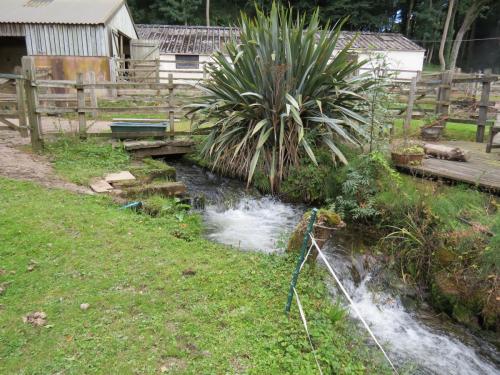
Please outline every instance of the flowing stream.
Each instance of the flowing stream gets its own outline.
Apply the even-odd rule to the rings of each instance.
[[[404,307],[398,295],[380,287],[376,280],[376,268],[367,256],[355,254],[348,250],[350,239],[338,241],[334,239],[325,245],[324,251],[330,263],[346,288],[363,316],[399,368],[405,369],[412,374],[435,375],[454,374],[464,375],[475,374],[500,374],[500,355],[494,346],[479,338],[472,335],[462,328],[448,321],[439,319],[427,311],[419,311]],[[202,212],[207,230],[207,235],[211,240],[234,246],[243,250],[257,250],[267,252],[283,251],[287,236],[293,229],[304,211],[305,207],[288,204],[267,196],[262,196],[254,192],[246,192],[241,182],[218,176],[196,166],[176,161],[168,162],[177,169],[177,178],[186,184],[192,196],[204,196],[206,204]],[[329,286],[333,296],[339,294],[332,278]]]

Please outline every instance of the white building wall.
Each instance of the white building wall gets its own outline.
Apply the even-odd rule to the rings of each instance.
[[[371,51],[369,52],[355,52],[358,56],[359,61],[364,60],[370,60],[360,70],[361,73],[371,71],[379,66],[383,65],[394,78],[401,79],[410,79],[422,72],[424,59],[425,51]],[[210,55],[200,55],[200,64],[199,69],[188,70],[184,69],[176,69],[175,58],[175,54],[161,54],[160,59],[160,77],[163,83],[167,81],[169,73],[173,74],[173,78],[177,82],[181,81],[194,83],[198,80],[203,79],[203,63],[211,61]]]
[[[136,39],[138,38],[134,24],[128,9],[124,3],[120,8],[108,22],[106,26],[112,30],[120,31],[123,34],[127,36],[132,39]]]
[[[160,54],[160,78],[161,82],[168,82],[168,75],[172,74],[174,79],[176,83],[187,84],[196,84],[196,82],[202,80],[204,77],[203,68],[205,64],[211,61],[211,55],[199,55],[199,69],[176,69],[175,54]]]
[[[425,51],[372,51],[368,52],[359,52],[359,60],[364,60],[366,59],[371,60],[363,66],[360,70],[362,72],[370,71],[377,67],[382,65],[391,74],[393,74],[394,78],[403,79],[410,79],[418,74],[423,70],[423,66]]]

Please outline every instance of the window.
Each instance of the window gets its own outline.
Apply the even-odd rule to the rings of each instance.
[[[176,67],[176,69],[199,69],[199,55],[175,55]]]

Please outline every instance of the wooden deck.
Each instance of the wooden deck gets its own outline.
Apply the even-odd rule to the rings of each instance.
[[[162,156],[183,155],[192,152],[194,149],[194,142],[191,140],[185,139],[187,140],[169,140],[147,141],[126,141],[123,143],[125,150],[129,151],[133,156],[134,158],[139,159],[154,156]]]
[[[457,141],[448,141],[439,143],[462,148],[471,152],[471,156],[469,162],[462,162],[443,160],[431,158],[424,160],[422,166],[397,166],[401,170],[413,174],[425,177],[442,179],[470,184],[495,193],[500,193],[500,149],[495,149],[490,153],[485,153],[485,143],[480,143]],[[500,134],[495,138],[495,143],[500,143]]]

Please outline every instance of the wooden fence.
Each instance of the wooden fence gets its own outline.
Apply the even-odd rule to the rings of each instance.
[[[452,122],[477,125],[476,142],[484,142],[486,124],[495,120],[497,108],[495,103],[500,101],[499,76],[488,74],[472,74],[453,73],[449,71],[441,73],[423,75],[417,78],[414,83],[405,81],[394,82],[390,90],[394,97],[394,104],[390,109],[394,110],[397,116],[404,116],[407,122],[413,119],[425,119],[432,116],[439,118],[446,118],[445,122]]]
[[[205,66],[211,61],[195,61],[178,59],[174,60],[170,60],[164,57],[152,60],[144,59],[145,60],[133,59],[115,59],[118,79],[119,82],[154,83],[158,83],[167,82],[169,75],[173,76],[174,83],[180,85],[195,86],[200,82],[207,77]],[[193,66],[193,68],[176,69],[178,64],[188,64]]]
[[[179,135],[191,135],[191,132],[181,131],[175,131],[175,118],[183,113],[179,106],[175,106],[175,94],[177,86],[170,75],[168,83],[96,82],[85,77],[83,73],[77,73],[77,80],[55,80],[37,79],[33,57],[22,57],[22,70],[16,74],[0,74],[0,80],[8,83],[15,88],[16,95],[7,97],[0,97],[1,108],[0,115],[0,121],[6,123],[9,129],[18,130],[25,136],[29,133],[34,151],[40,151],[43,146],[43,139],[46,134],[43,127],[42,116],[69,116],[73,114],[78,124],[78,135],[86,138],[89,118],[103,113],[122,114],[156,114],[164,114],[164,120],[169,122],[169,128],[166,135],[172,137]],[[97,104],[95,90],[107,90],[111,92],[118,90],[129,90],[134,89],[147,94],[131,103],[116,105],[116,98],[112,94],[103,99]],[[110,136],[110,132],[104,133],[92,133],[93,135]],[[17,125],[11,119],[18,119]],[[57,88],[56,93],[50,91]],[[140,135],[134,132],[134,136]]]
[[[167,75],[167,82],[158,82],[158,71],[153,78],[143,77],[115,82],[97,82],[92,74],[78,74],[76,80],[50,80],[38,75],[32,57],[23,57],[22,70],[12,74],[0,74],[0,86],[6,88],[5,93],[0,95],[0,122],[10,129],[18,130],[23,136],[27,136],[29,131],[34,150],[38,150],[42,147],[44,132],[41,116],[72,116],[78,122],[78,133],[83,137],[87,136],[88,120],[97,117],[102,113],[127,114],[136,114],[161,113],[170,124],[170,135],[190,135],[191,132],[175,131],[175,119],[185,114],[178,102],[186,93],[185,86],[175,82],[172,72]],[[392,109],[396,115],[405,119],[407,124],[413,119],[421,119],[431,115],[438,117],[447,116],[447,121],[477,124],[476,142],[483,142],[487,123],[493,119],[496,113],[495,102],[500,101],[500,92],[499,77],[488,74],[470,75],[445,73],[423,74],[417,79],[413,86],[406,80],[395,80],[390,88],[396,103]],[[96,94],[97,90],[109,92],[104,99],[97,100]],[[131,101],[128,103],[116,103],[117,95]]]

